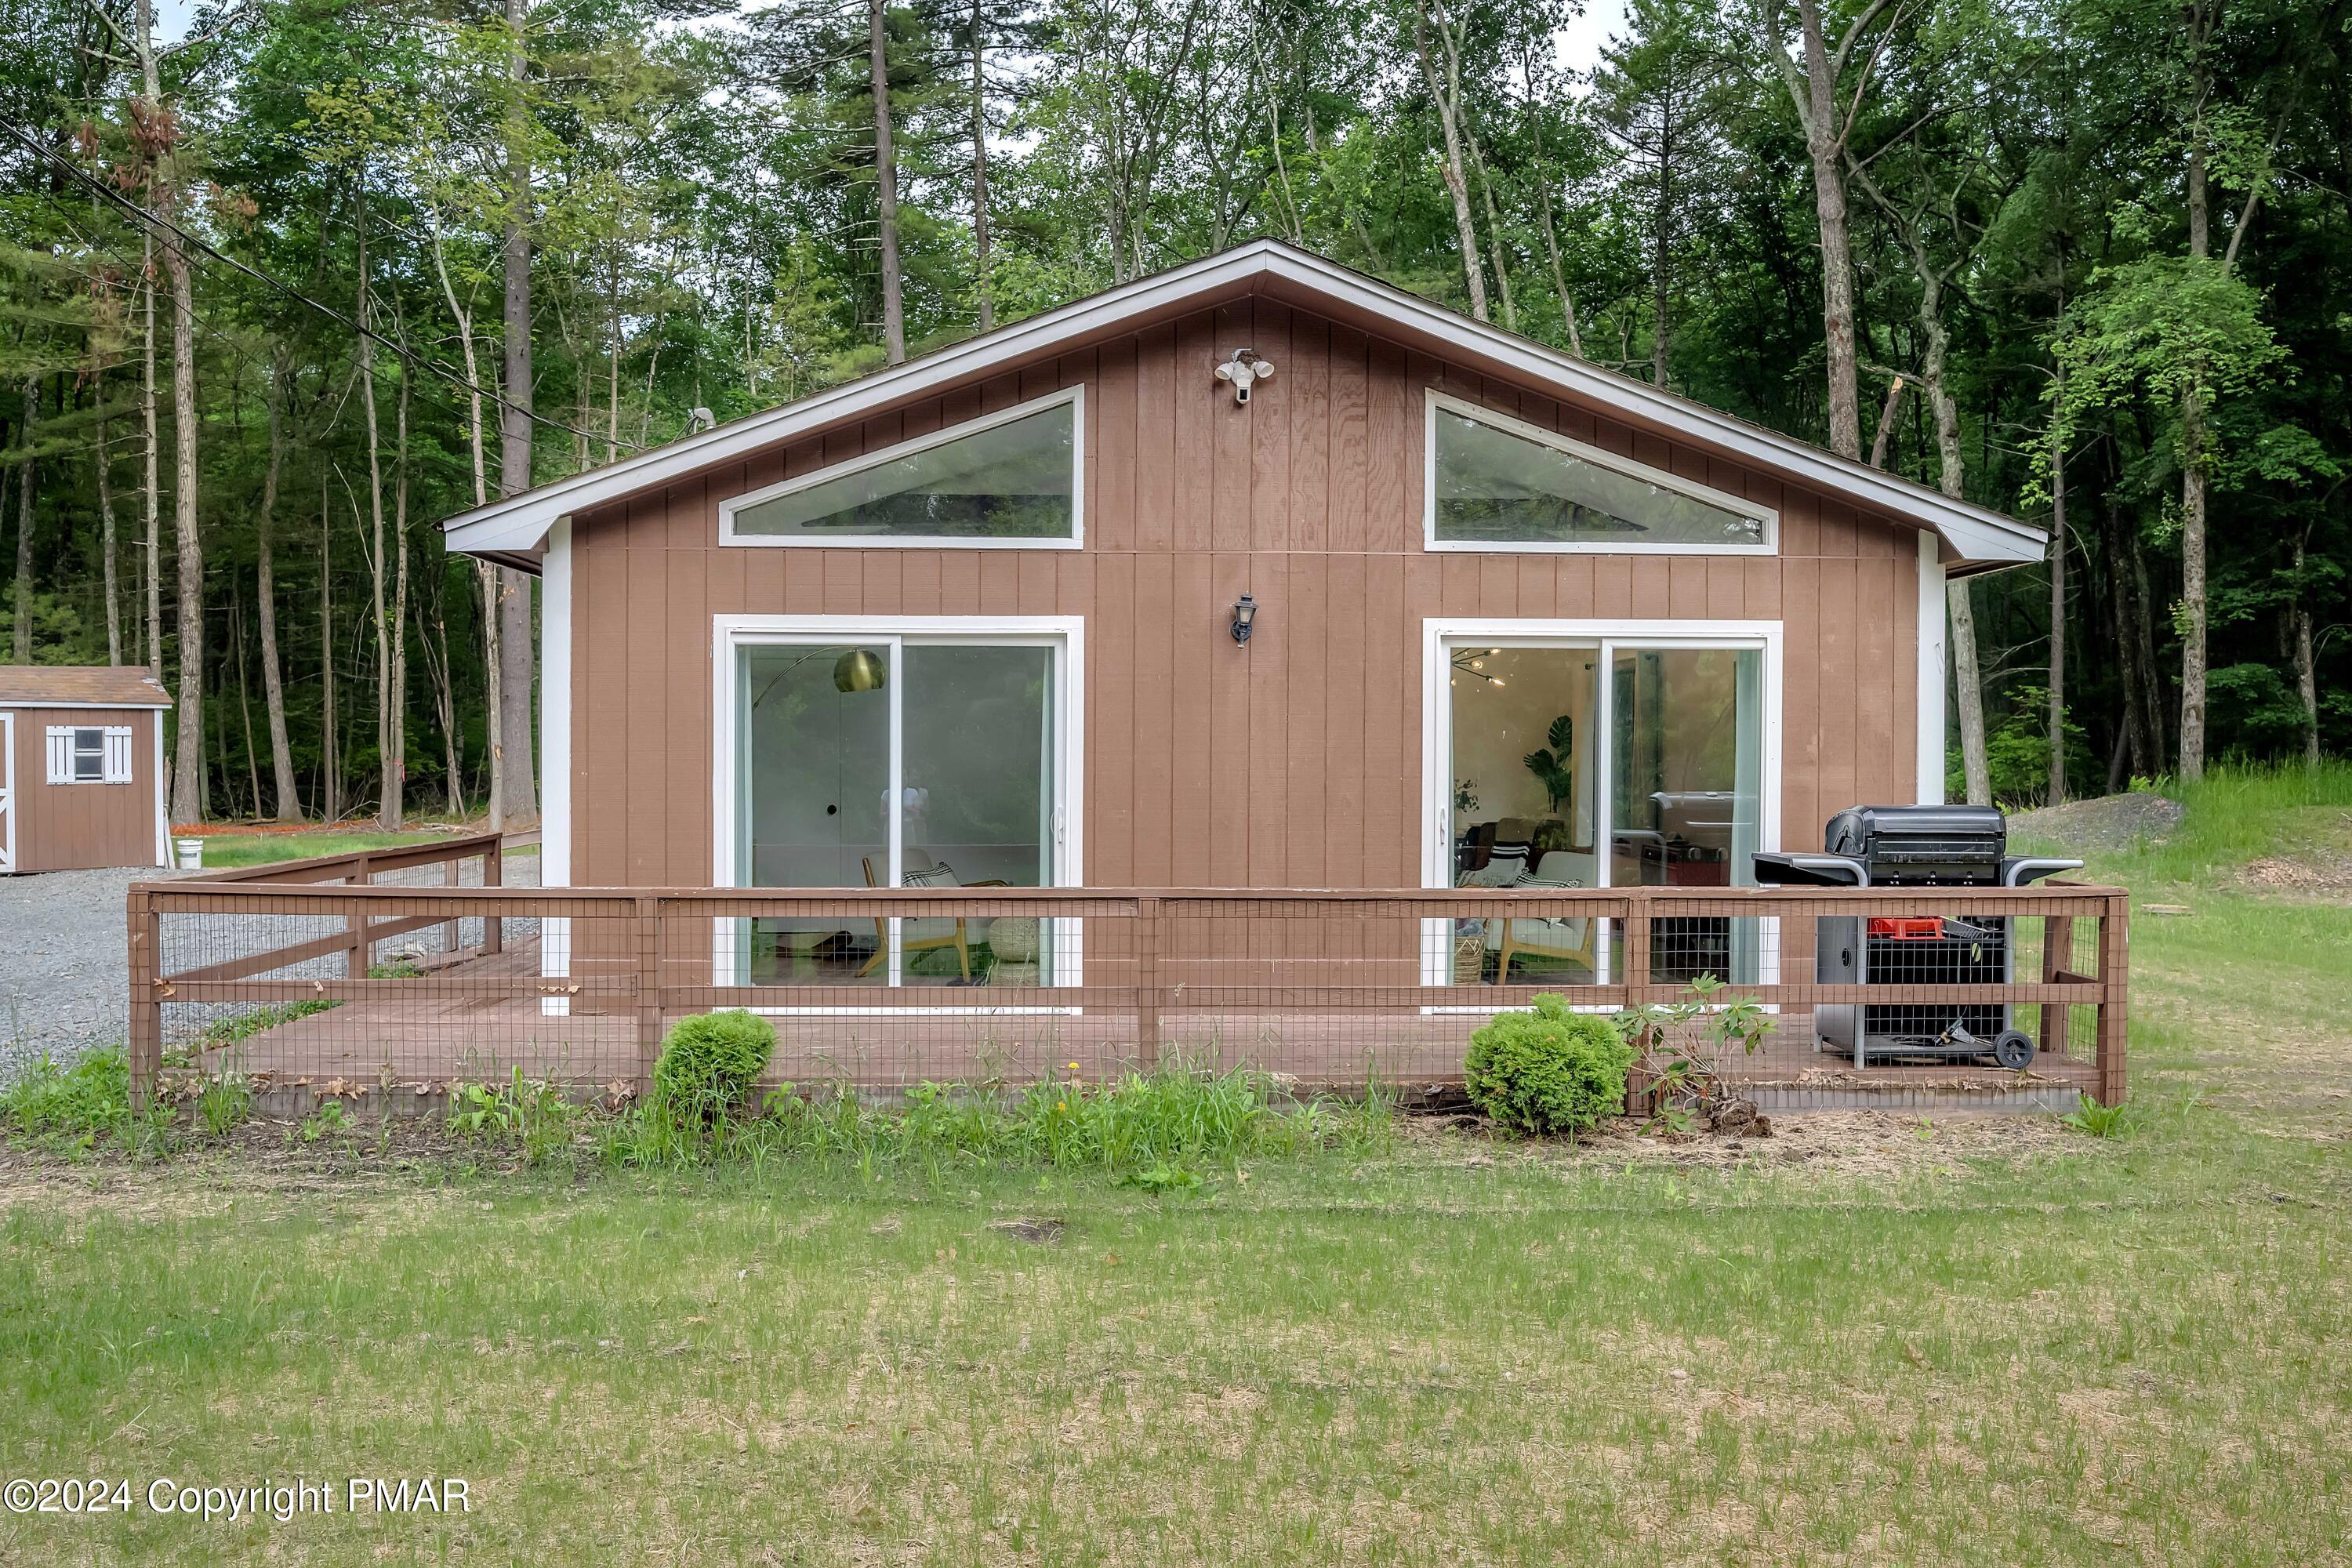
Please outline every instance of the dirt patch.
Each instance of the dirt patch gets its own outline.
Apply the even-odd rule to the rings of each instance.
[[[2051,846],[2069,854],[2125,852],[2138,843],[2160,843],[2177,828],[2184,816],[2183,805],[2153,792],[2137,791],[2069,803],[2009,816],[2011,839]]]
[[[2248,862],[2239,873],[2239,881],[2250,891],[2291,899],[2337,902],[2352,900],[2352,854],[2317,844],[2289,857],[2265,857]]]
[[[2010,1114],[1938,1115],[1874,1111],[1810,1111],[1769,1118],[1770,1135],[1757,1137],[1738,1127],[1679,1134],[1647,1131],[1633,1119],[1615,1119],[1576,1142],[1510,1140],[1474,1117],[1412,1118],[1406,1121],[1408,1142],[1436,1158],[1477,1163],[1516,1159],[1538,1161],[1572,1168],[1644,1166],[1698,1168],[1803,1166],[1880,1177],[1961,1169],[1968,1160],[2022,1160],[2084,1142],[2053,1118]]]

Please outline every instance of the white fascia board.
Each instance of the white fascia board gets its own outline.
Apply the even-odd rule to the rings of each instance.
[[[715,464],[982,377],[1002,364],[1032,357],[1063,341],[1115,331],[1124,321],[1265,279],[1277,279],[1436,341],[1449,358],[1471,358],[1643,422],[1708,443],[1731,457],[1936,530],[1964,563],[2006,566],[2044,559],[2047,541],[2041,530],[1713,409],[1452,311],[1380,281],[1272,240],[1259,240],[1079,300],[870,376],[457,516],[443,523],[447,547],[465,553],[535,558],[555,520],[664,484]]]

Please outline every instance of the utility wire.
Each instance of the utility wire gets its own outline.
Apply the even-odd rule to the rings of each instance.
[[[8,120],[0,120],[0,128],[90,191],[153,228],[172,234],[190,248],[220,262],[383,346],[404,361],[501,408],[517,413],[539,425],[591,441],[605,441],[635,451],[645,449],[640,444],[625,440],[614,441],[604,433],[582,429],[528,409],[498,392],[478,385],[457,372],[418,356],[413,350],[237,258],[220,251],[206,241],[122,195]]]

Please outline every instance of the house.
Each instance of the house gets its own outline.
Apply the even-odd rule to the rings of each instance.
[[[170,864],[161,723],[171,699],[144,667],[0,666],[0,874],[78,868]]]
[[[453,518],[449,545],[543,579],[543,879],[549,886],[824,888],[992,883],[1100,887],[1369,889],[1540,879],[1582,886],[1747,884],[1751,850],[1818,847],[1824,817],[1851,803],[1939,799],[1944,774],[1945,584],[2042,558],[2042,531],[1459,315],[1298,249],[1264,240],[1120,287],[841,386]],[[975,934],[950,921],[905,921],[900,954],[870,915],[760,932],[753,971],[885,982],[921,949],[968,969]],[[1000,963],[1026,934],[998,931]]]

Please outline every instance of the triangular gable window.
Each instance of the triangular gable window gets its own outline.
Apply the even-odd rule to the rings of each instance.
[[[1774,547],[1774,510],[1585,445],[1569,437],[1433,393],[1430,398],[1432,476],[1428,541],[1431,548],[1619,552],[1768,552]]]
[[[1077,434],[1082,423],[1080,389],[1075,388],[733,499],[721,506],[723,543],[1075,546],[1080,536]]]

